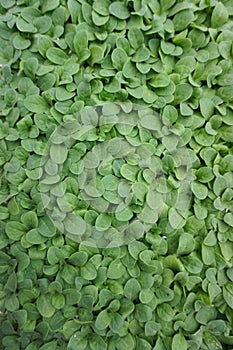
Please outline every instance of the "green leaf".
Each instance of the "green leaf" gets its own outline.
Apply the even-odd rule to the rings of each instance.
[[[25,98],[23,102],[25,107],[31,112],[36,113],[41,113],[48,112],[50,107],[43,97],[38,95],[30,95]]]
[[[219,131],[220,134],[222,139],[225,141],[230,142],[232,141],[233,126],[222,126]]]
[[[152,300],[154,297],[154,293],[151,289],[147,288],[149,289],[145,289],[141,290],[139,297],[139,300],[144,304],[149,304]]]
[[[164,73],[160,73],[156,75],[149,81],[149,84],[155,88],[164,87],[168,86],[170,82],[170,80],[169,75],[168,75]]]
[[[211,332],[204,332],[203,336],[204,344],[206,344],[208,348],[208,350],[219,350],[223,349],[222,346],[222,345],[215,335],[210,333]]]
[[[80,272],[81,270],[81,276],[87,280],[93,280],[97,277],[97,273],[96,268],[91,262],[87,262],[83,267],[82,265]]]
[[[135,349],[135,343],[134,339],[130,333],[129,333],[125,336],[121,337],[117,343],[117,350],[125,350],[127,348],[128,350],[132,350]]]
[[[227,155],[221,160],[220,165],[220,169],[221,173],[223,173],[233,171],[233,155],[229,155],[231,154]]]
[[[176,31],[181,31],[185,29],[191,24],[194,19],[194,14],[192,10],[190,9],[186,9],[184,10],[179,12],[174,16],[173,21],[174,27]]]
[[[91,64],[92,65],[98,63],[99,63],[103,60],[104,56],[104,50],[100,47],[96,45],[92,45],[90,48],[91,58],[90,56]]]
[[[110,324],[111,320],[111,318],[109,314],[108,310],[104,310],[100,312],[97,317],[95,321],[95,327],[99,330],[103,330],[107,328]]]
[[[226,302],[232,310],[233,308],[233,292],[232,283],[228,282],[227,281],[226,285],[223,286],[223,296]]]
[[[104,0],[100,2],[101,1],[95,0],[93,4],[93,9],[98,13],[103,16],[107,16],[109,13],[109,7],[110,3],[109,0]]]
[[[202,271],[203,265],[203,263],[196,257],[191,255],[189,256],[188,256],[181,258],[181,260],[185,267],[188,271],[194,274],[198,274]]]
[[[222,2],[218,2],[214,8],[211,17],[211,26],[214,28],[216,28],[220,27],[228,21],[228,17],[229,17],[227,9]]]
[[[37,229],[32,229],[27,232],[26,237],[27,243],[28,241],[31,245],[36,244],[40,244],[45,242],[46,241],[46,237],[42,236],[38,231]]]
[[[224,218],[224,222],[226,222],[229,226],[233,227],[233,214],[231,213],[227,213],[225,214],[223,220]]]
[[[104,16],[100,15],[94,11],[92,11],[92,17],[93,23],[97,26],[102,26],[108,22],[109,18],[109,16]]]
[[[200,107],[201,113],[206,120],[207,120],[213,115],[214,109],[214,105],[213,101],[209,98],[206,98],[204,97],[200,99]]]
[[[88,342],[88,340],[80,334],[78,333],[74,333],[69,340],[67,348],[67,350],[85,350],[87,346]]]
[[[110,13],[117,18],[122,19],[122,20],[127,19],[130,15],[130,14],[127,8],[124,3],[119,1],[112,2],[109,8]]]
[[[121,90],[121,86],[120,82],[117,78],[113,77],[115,78],[112,78],[110,82],[104,86],[104,90],[110,93],[116,93],[120,91]]]
[[[51,297],[50,294],[43,294],[39,296],[36,301],[36,305],[40,314],[44,317],[48,317],[48,318],[52,317],[55,311],[55,309],[52,305],[51,301]]]
[[[170,105],[168,105],[164,107],[162,115],[162,120],[165,125],[170,125],[174,123],[177,119],[178,118],[178,114],[177,110],[174,106]]]
[[[158,305],[157,309],[157,313],[159,317],[160,318],[164,321],[168,322],[172,321],[173,318],[175,314],[175,311],[170,304],[166,303],[165,303]]]
[[[31,33],[35,33],[36,31],[36,29],[32,23],[30,23],[26,22],[23,18],[17,18],[16,23],[16,25],[20,32]]]
[[[66,301],[64,295],[60,294],[56,294],[52,295],[52,304],[55,308],[56,309],[62,309],[64,306]]]
[[[120,170],[122,176],[126,179],[132,182],[135,182],[137,177],[137,174],[139,170],[137,166],[135,166],[128,164],[123,164]]]
[[[68,154],[68,150],[66,146],[64,144],[60,144],[56,145],[52,144],[49,150],[51,159],[57,164],[62,164],[64,163],[66,159]]]
[[[181,83],[176,86],[176,87],[174,99],[174,103],[177,104],[181,103],[187,100],[192,96],[193,90],[192,86],[186,83]]]
[[[133,311],[134,310],[134,306],[133,302],[128,299],[124,298],[122,299],[121,300],[121,306],[119,311],[121,315],[126,317],[126,316],[130,315]]]
[[[183,255],[190,253],[194,250],[195,246],[195,241],[192,235],[188,233],[182,233],[179,240],[179,245],[177,251],[178,254]]]
[[[31,41],[27,39],[26,39],[22,36],[21,36],[18,34],[17,33],[14,37],[13,41],[13,45],[15,49],[21,50],[25,50],[26,49],[31,45]]]
[[[150,56],[150,51],[145,47],[141,47],[138,49],[137,50],[132,59],[133,62],[144,62],[148,60]]]
[[[25,234],[27,230],[27,227],[24,225],[16,221],[10,221],[6,223],[5,230],[8,237],[13,240],[16,241],[20,240],[20,238]]]
[[[143,243],[138,241],[134,241],[130,243],[128,247],[129,252],[132,257],[136,260],[138,260],[139,253],[142,251],[147,249],[146,245]]]
[[[137,349],[150,350],[152,349],[152,347],[150,343],[146,340],[143,338],[137,338]]]
[[[56,233],[56,228],[53,222],[48,215],[46,215],[39,219],[38,230],[41,235],[47,237],[53,237]]]
[[[127,62],[128,58],[126,53],[123,49],[119,48],[115,48],[112,53],[111,57],[113,64],[114,68],[115,68],[119,71],[123,69],[124,64]]]
[[[14,292],[13,294],[8,295],[7,300],[6,298],[5,305],[6,309],[10,312],[13,312],[19,309],[19,302],[17,297]]]
[[[15,273],[12,273],[8,278],[6,283],[4,287],[5,290],[11,292],[15,293],[17,288],[17,277]]]
[[[178,333],[176,334],[175,334],[172,340],[172,350],[186,350],[188,349],[188,345],[185,338],[182,333]]]
[[[147,204],[145,204],[141,212],[138,216],[138,217],[142,222],[151,224],[155,224],[157,222],[159,213],[159,210],[155,210],[150,208]]]
[[[56,88],[56,99],[59,101],[63,101],[70,100],[75,94],[75,92],[68,92],[65,88],[61,87],[57,87],[59,88]]]
[[[67,59],[67,54],[66,56],[65,52],[58,48],[53,47],[49,47],[47,51],[46,52],[46,56],[51,62],[56,64],[59,65],[64,65]]]
[[[19,212],[19,208],[15,198],[14,196],[13,199],[12,197],[8,203],[8,209],[10,214],[13,215],[17,215]]]
[[[135,317],[138,321],[143,322],[147,322],[151,320],[152,316],[152,311],[150,307],[146,305],[141,304],[137,304],[135,308]]]
[[[72,214],[70,214],[66,217],[65,222],[65,228],[67,231],[69,233],[76,236],[81,236],[86,230],[86,224],[85,222],[80,216]]]
[[[35,212],[33,211],[29,211],[25,213],[21,216],[21,220],[24,225],[29,229],[36,228],[38,225],[38,218]]]
[[[155,114],[149,114],[142,117],[141,122],[142,127],[143,127],[150,130],[155,130],[157,131],[161,129],[161,123],[159,115]]]
[[[174,228],[178,228],[179,225],[183,222],[183,218],[179,212],[174,208],[170,208],[169,212],[168,216],[169,214],[169,221],[170,225]]]
[[[79,58],[82,53],[82,49],[83,50],[87,49],[88,45],[88,38],[87,31],[83,30],[80,30],[75,34],[74,39],[74,43],[73,41],[75,51],[77,54]]]
[[[191,187],[192,191],[197,198],[201,200],[205,199],[207,197],[208,193],[208,188],[204,185],[200,183],[197,182],[193,182],[191,185]]]
[[[106,345],[107,346],[105,342],[102,337],[101,337],[97,335],[93,336],[89,342],[89,347],[90,345],[91,350],[105,350],[107,349]]]
[[[70,263],[71,263],[76,266],[81,266],[85,265],[88,259],[88,255],[87,252],[83,251],[78,251],[80,252],[77,252],[71,255],[69,259]]]
[[[119,221],[128,221],[133,217],[133,213],[131,209],[127,207],[124,206],[126,205],[122,205],[120,204],[117,208],[115,214],[116,219]]]
[[[81,297],[81,296],[80,292],[75,289],[71,288],[69,289],[65,289],[64,291],[64,295],[65,299],[64,304],[66,303],[68,305],[73,305],[78,303]]]
[[[46,33],[51,28],[52,24],[52,19],[48,16],[42,16],[34,19],[33,24],[37,29],[38,32],[42,34]]]
[[[161,325],[160,324],[155,322],[156,321],[148,321],[145,326],[145,333],[146,337],[151,337],[152,335],[152,337],[156,335],[159,331],[161,327]]]
[[[111,315],[111,320],[109,326],[111,331],[114,333],[118,334],[122,328],[124,323],[124,319],[119,313],[115,312],[114,311]]]
[[[57,0],[42,0],[41,3],[41,7],[42,13],[44,13],[55,9],[59,6],[59,2],[61,1]]]
[[[207,183],[211,181],[214,177],[214,175],[211,167],[202,167],[198,169],[196,173],[197,179],[199,181],[203,183]]]
[[[136,27],[130,27],[128,32],[128,36],[129,42],[132,48],[136,50],[140,48],[144,43],[144,38],[142,33],[140,29]]]
[[[143,183],[141,183],[137,182],[132,185],[132,187],[133,193],[136,198],[143,202],[145,198],[145,196],[148,190],[147,186]]]
[[[106,214],[100,214],[97,218],[95,224],[96,229],[100,231],[104,231],[108,229],[110,227],[111,223],[111,217]]]
[[[139,283],[136,279],[132,278],[126,282],[126,283],[124,287],[124,295],[131,300],[135,300],[139,295],[139,293],[141,289],[141,287]]]
[[[125,268],[122,263],[120,259],[115,259],[117,260],[112,261],[109,266],[107,272],[107,277],[111,279],[118,279],[124,274],[125,270]]]

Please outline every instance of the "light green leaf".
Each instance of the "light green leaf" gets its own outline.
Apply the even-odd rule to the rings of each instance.
[[[169,213],[169,221],[170,225],[174,228],[176,228],[183,222],[183,218],[179,212],[174,208],[170,208]]]
[[[175,334],[172,340],[172,350],[186,350],[188,349],[188,345],[185,338],[182,333],[178,333],[176,334]]]
[[[53,237],[56,233],[56,228],[53,222],[49,216],[47,215],[44,216],[39,219],[39,221],[38,230],[41,235],[47,237]]]
[[[109,8],[110,2],[109,0],[105,0],[101,1],[95,0],[93,4],[93,9],[98,13],[103,16],[107,16],[109,13]]]
[[[132,278],[126,282],[126,283],[124,287],[124,295],[128,298],[132,300],[135,300],[139,295],[139,293],[141,289],[141,287],[139,283],[136,279]]]
[[[6,223],[5,230],[8,237],[13,240],[16,241],[20,240],[20,238],[25,234],[27,230],[27,227],[24,225],[16,221],[10,221]]]
[[[76,236],[81,236],[86,230],[86,224],[84,220],[79,216],[74,214],[70,214],[66,217],[64,225],[68,233],[69,233]]]
[[[190,253],[194,250],[195,246],[195,241],[192,235],[184,232],[184,233],[181,234],[179,241],[179,245],[177,251],[177,253],[181,255],[184,254],[184,255]]]
[[[211,24],[213,28],[217,28],[220,27],[228,21],[228,17],[229,17],[227,9],[222,2],[218,2],[214,8],[212,13],[211,20]]]
[[[40,314],[44,317],[48,317],[51,318],[55,311],[55,309],[52,305],[51,301],[51,297],[50,294],[41,294],[37,299],[36,301],[36,305]]]
[[[181,83],[176,86],[176,87],[174,99],[174,103],[177,104],[181,103],[187,100],[192,96],[193,90],[192,86],[186,83]]]
[[[143,44],[144,42],[144,38],[142,33],[140,29],[136,27],[130,27],[128,33],[128,37],[130,45],[136,50],[140,48]]]
[[[56,9],[59,5],[60,0],[43,0],[41,1],[41,5],[42,13],[43,13]]]
[[[127,62],[128,58],[126,53],[123,49],[119,48],[115,48],[112,53],[111,57],[113,64],[114,68],[115,68],[119,71],[123,69],[124,64]]]
[[[24,225],[27,226],[28,229],[35,228],[38,226],[38,218],[35,212],[33,211],[29,211],[25,213],[21,216],[21,220]]]
[[[120,259],[115,259],[117,260],[112,261],[109,266],[107,272],[107,277],[111,279],[118,279],[124,274],[125,270],[125,268],[122,263]]]
[[[53,47],[49,47],[47,51],[46,52],[46,56],[51,62],[56,64],[59,65],[64,65],[67,59],[67,54],[66,56],[65,52],[58,48]]]
[[[130,15],[130,14],[126,6],[123,2],[117,1],[116,1],[112,3],[111,4],[109,8],[110,13],[116,17],[123,20],[128,18]]]
[[[197,182],[193,182],[191,185],[191,187],[192,191],[197,198],[201,200],[205,199],[207,197],[208,193],[208,188],[204,185],[200,183]]]
[[[119,333],[122,328],[124,323],[124,319],[119,313],[115,312],[111,314],[111,321],[109,326],[112,332],[113,332],[117,334]]]
[[[108,310],[104,310],[100,312],[97,317],[95,322],[95,326],[98,330],[102,330],[106,329],[109,325],[111,321],[111,320]]]
[[[50,107],[43,97],[38,95],[30,95],[25,98],[23,102],[25,107],[31,112],[36,113],[41,113],[48,112]]]
[[[86,338],[81,335],[77,333],[74,333],[69,340],[67,348],[67,350],[85,350],[87,346],[88,342]]]
[[[100,214],[97,218],[95,224],[96,229],[100,231],[104,231],[108,229],[110,227],[111,223],[111,217],[109,215],[105,214]]]
[[[59,145],[52,144],[49,150],[50,152],[51,159],[57,164],[62,164],[64,163],[66,159],[68,154],[68,150],[66,146],[63,144],[57,144]]]
[[[145,128],[151,130],[155,130],[157,131],[161,129],[161,123],[159,115],[155,114],[150,114],[143,116],[141,120],[141,125]]]
[[[231,213],[227,213],[223,216],[225,217],[223,218],[226,223],[230,226],[233,227],[233,214]]]

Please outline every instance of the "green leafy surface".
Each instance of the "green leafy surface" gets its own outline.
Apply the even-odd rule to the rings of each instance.
[[[159,1],[61,0],[0,0],[0,290],[0,349],[37,350],[231,350],[233,345],[233,265],[233,204],[233,96],[232,1],[189,1],[163,0]]]

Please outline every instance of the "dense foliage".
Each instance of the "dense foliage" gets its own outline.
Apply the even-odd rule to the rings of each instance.
[[[0,190],[0,349],[21,350],[231,350],[233,345],[233,153],[232,149],[233,131],[233,4],[231,0],[196,0],[192,1],[158,0],[0,0],[0,110]]]

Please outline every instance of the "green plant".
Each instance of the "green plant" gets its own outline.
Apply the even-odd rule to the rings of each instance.
[[[232,240],[233,214],[233,163],[232,142],[233,130],[232,49],[233,9],[231,0],[218,1],[202,0],[188,1],[162,0],[158,1],[60,0],[0,0],[0,107],[1,111],[0,130],[0,311],[0,349],[51,350],[135,350],[231,350],[233,342],[232,326],[233,292]]]

